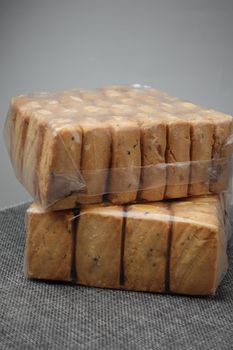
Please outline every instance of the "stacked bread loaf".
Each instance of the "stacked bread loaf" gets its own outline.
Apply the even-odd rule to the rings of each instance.
[[[47,212],[34,203],[28,210],[26,260],[25,268],[27,275],[31,278],[68,281],[89,286],[125,289],[138,291],[167,292],[197,295],[215,294],[216,289],[227,268],[227,258],[226,251],[227,239],[224,220],[224,210],[218,196],[210,196],[170,202],[154,202],[146,204],[136,204],[125,206],[103,205],[90,205],[81,207],[77,214],[69,210],[65,211]]]
[[[90,286],[199,295],[214,294],[227,266],[226,247],[227,243],[225,207],[222,203],[223,193],[228,191],[231,178],[231,166],[233,122],[231,116],[209,109],[205,109],[151,88],[118,86],[91,90],[72,90],[52,94],[44,93],[18,96],[12,99],[5,129],[6,139],[11,161],[17,177],[37,202],[28,209],[26,260],[26,273],[31,278],[71,281]]]
[[[7,140],[12,163],[18,178],[35,199],[44,207],[53,209],[69,209],[78,203],[82,204],[101,203],[104,198],[115,204],[121,204],[138,201],[158,201],[168,198],[176,198],[220,192],[227,189],[231,164],[229,158],[232,152],[232,117],[216,111],[205,109],[169,96],[154,89],[142,89],[130,87],[111,87],[92,91],[76,90],[54,94],[24,95],[13,99],[6,128]]]

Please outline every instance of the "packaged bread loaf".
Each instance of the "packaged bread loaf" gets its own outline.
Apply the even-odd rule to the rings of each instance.
[[[119,206],[107,204],[85,205],[78,208],[76,212],[66,211],[47,212],[38,205],[34,204],[27,210],[27,241],[25,255],[25,271],[28,278],[39,279],[69,281],[88,286],[166,293],[172,293],[192,295],[214,295],[227,269],[227,243],[229,236],[226,224],[227,220],[225,204],[219,196],[209,195],[181,200]]]
[[[231,176],[232,136],[232,116],[194,105],[151,88],[113,86],[94,90],[72,90],[51,94],[47,93],[22,95],[12,99],[5,129],[6,140],[13,167],[19,180],[42,207],[52,210],[69,209],[78,204],[89,204],[100,203],[106,200],[115,204],[126,204],[141,201],[158,201],[168,198],[177,198],[221,192],[227,190]]]

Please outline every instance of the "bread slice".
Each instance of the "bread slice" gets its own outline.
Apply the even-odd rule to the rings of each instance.
[[[167,131],[166,124],[163,120],[157,119],[142,123],[141,128],[141,144],[142,162],[141,179],[140,188],[142,189],[139,193],[139,199],[147,201],[158,201],[163,199],[165,190],[166,180],[165,152],[166,150],[166,133]]]
[[[212,154],[212,149],[214,141],[214,128],[213,123],[203,118],[193,118],[191,122],[191,168],[189,192],[189,195],[197,195],[208,194],[209,190],[211,162]]]
[[[106,207],[93,205],[88,208],[81,210],[77,226],[76,249],[76,260],[77,282],[81,284],[98,287],[115,288],[119,288],[120,284],[120,269],[121,247],[123,216],[123,207],[111,206]]]
[[[125,120],[127,121],[115,122],[111,122],[112,140],[112,155],[110,179],[109,187],[108,191],[109,193],[108,197],[111,202],[115,204],[119,204],[128,203],[136,200],[139,185],[141,169],[140,133],[140,129],[136,122]]]
[[[214,127],[212,122],[203,116],[203,109],[200,107],[189,102],[182,101],[178,99],[171,103],[173,107],[173,114],[178,115],[180,119],[182,119],[190,124],[190,171],[188,194],[191,195],[201,195],[209,193],[209,175],[211,167],[212,148],[214,140],[213,137]]]
[[[39,166],[40,160],[43,154],[42,152],[44,139],[48,123],[47,116],[43,116],[37,114],[37,112],[33,112],[35,116],[30,115],[26,138],[25,139],[22,157],[22,178],[25,185],[30,194],[32,194],[36,201],[40,202],[39,190],[39,186],[38,182],[39,178],[38,168]]]
[[[10,139],[11,139],[12,163],[15,168],[16,174],[22,183],[33,196],[38,200],[38,173],[37,171],[40,158],[44,135],[45,131],[50,120],[53,115],[54,111],[47,100],[41,99],[39,96],[23,97],[16,98],[12,100],[12,115]]]
[[[227,268],[226,244],[227,242],[223,224],[221,219],[222,215],[220,210],[218,198],[193,199],[172,203],[171,208],[173,217],[172,228],[172,237],[170,259],[170,291],[174,293],[196,295],[214,295],[217,287]]]
[[[169,230],[170,226],[170,217],[166,202],[154,204],[139,204],[128,206],[127,213],[125,235],[124,260],[124,288],[139,291],[165,292],[165,279],[167,262]]]
[[[44,131],[44,135],[41,153],[44,155],[40,158],[37,173],[38,197],[42,206],[47,207],[55,202],[60,198],[65,198],[73,193],[85,188],[85,183],[80,172],[81,153],[82,145],[82,132],[78,124],[70,124],[60,127],[59,124],[51,126],[49,124]]]
[[[32,119],[33,111],[42,108],[40,101],[32,100],[27,96],[21,96],[11,100],[11,115],[9,118],[8,133],[11,159],[16,175],[22,184],[24,184],[28,191],[33,195],[35,194],[35,181],[34,166],[36,162],[37,154],[37,145],[40,139],[39,135],[41,130],[38,124],[38,119]]]
[[[27,236],[26,245],[25,268],[26,275],[30,278],[65,281],[71,281],[72,250],[73,250],[72,241],[72,215],[70,211],[62,211],[53,213],[44,211],[39,205],[33,204],[29,209],[27,213]]]
[[[176,118],[176,117],[171,116],[167,118],[168,122],[167,145],[166,153],[167,171],[167,183],[165,197],[168,198],[177,198],[186,197],[188,194],[189,174],[190,168],[190,125],[189,121]]]
[[[85,184],[86,189],[84,194],[78,194],[75,200],[79,203],[95,203],[102,202],[103,195],[106,191],[107,179],[108,179],[110,162],[111,156],[111,135],[109,126],[105,122],[100,123],[93,119],[92,123],[88,122],[81,122],[80,124],[82,131],[82,149],[81,170],[82,174]]]
[[[8,115],[5,126],[5,138],[8,150],[11,160],[12,164],[15,169],[16,175],[20,181],[21,179],[22,157],[23,148],[27,131],[29,120],[28,110],[29,106],[28,106],[30,101],[29,97],[25,95],[22,95],[15,98],[12,98]],[[20,110],[21,106],[27,105],[28,107],[22,111]]]
[[[215,111],[207,111],[207,116],[211,121],[214,125],[214,141],[212,153],[212,159],[213,159],[211,171],[210,191],[216,193],[227,190],[232,173],[231,157],[233,149],[233,121],[232,117]]]

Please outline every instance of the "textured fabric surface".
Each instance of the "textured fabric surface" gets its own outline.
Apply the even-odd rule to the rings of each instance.
[[[60,283],[50,283],[30,281],[24,277],[23,268],[23,260],[25,239],[24,220],[27,204],[0,211],[0,349],[126,349],[180,349],[213,349],[220,350],[233,348],[233,249],[231,243],[229,248],[230,262],[230,268],[219,289],[216,297],[201,298],[106,290],[68,285]]]

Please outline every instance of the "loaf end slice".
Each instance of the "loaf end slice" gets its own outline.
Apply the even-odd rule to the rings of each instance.
[[[80,170],[82,139],[82,133],[79,125],[66,125],[61,128],[57,127],[46,127],[42,149],[42,156],[41,156],[37,172],[38,186],[39,191],[38,196],[43,207],[48,207],[56,203],[59,209],[66,209],[67,201],[63,199],[69,196],[85,187],[85,184],[81,175]],[[57,201],[61,199],[61,204]],[[61,206],[63,202],[65,206]]]
[[[35,279],[55,280],[64,281],[71,281],[72,249],[73,251],[72,242],[72,215],[70,211],[65,211],[49,213],[45,211],[37,204],[33,204],[28,210],[27,215],[27,232],[25,258],[25,272],[27,277]]]
[[[221,212],[219,208],[218,198],[216,201],[210,200],[199,201],[191,199],[180,203],[174,203],[171,205],[173,218],[172,227],[172,236],[170,260],[170,291],[174,293],[194,295],[214,295],[218,286],[219,281],[226,271],[227,262],[226,249],[226,239],[222,223]]]

